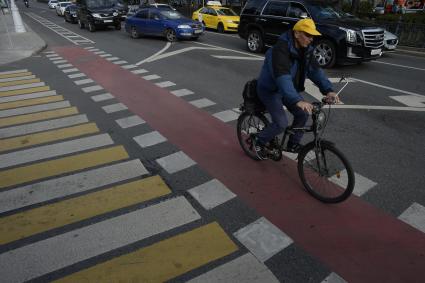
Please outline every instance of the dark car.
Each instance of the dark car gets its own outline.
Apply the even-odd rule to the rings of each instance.
[[[77,5],[71,4],[66,7],[64,11],[64,18],[66,22],[75,23],[77,23]]]
[[[101,27],[105,27],[112,26],[119,31],[121,28],[121,16],[115,7],[117,0],[77,0],[77,19],[79,26],[81,29],[87,26],[90,32],[94,32],[97,28]]]
[[[274,44],[282,33],[292,28],[299,19],[308,17],[314,20],[319,31],[322,35],[314,40],[315,48],[314,55],[318,62],[323,67],[332,67],[335,63],[356,62],[360,62],[379,58],[382,54],[384,34],[384,30],[377,26],[360,20],[320,1],[296,0],[248,0],[241,13],[240,22],[238,32],[240,37],[246,40],[248,50],[252,52],[262,52],[265,46],[270,46]]]
[[[185,17],[177,11],[153,7],[142,8],[137,11],[135,15],[127,18],[125,24],[125,29],[133,38],[137,38],[141,35],[146,35],[163,36],[169,41],[175,41],[178,39],[196,39],[203,34],[204,29],[202,24]]]

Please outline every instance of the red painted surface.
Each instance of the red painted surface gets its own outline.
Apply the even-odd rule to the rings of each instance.
[[[83,49],[75,47],[55,48],[55,51],[103,87],[136,114],[197,162],[199,166],[223,183],[248,205],[252,207],[287,234],[302,248],[325,263],[332,270],[349,282],[422,282],[425,277],[425,237],[423,233],[374,207],[354,196],[344,203],[336,205],[328,205],[320,203],[304,192],[297,173],[295,162],[288,160],[282,163],[251,161],[241,150],[238,143],[235,129],[179,98],[134,74]]]

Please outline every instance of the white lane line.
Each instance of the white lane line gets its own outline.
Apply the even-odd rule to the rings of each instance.
[[[12,86],[0,87],[0,92],[14,90],[30,88],[36,87],[45,86],[45,83],[43,82],[39,82],[37,83],[31,83],[27,84],[19,85]]]
[[[424,97],[420,97],[411,95],[408,95],[404,96],[391,96],[389,97],[407,106],[412,107],[425,107],[425,95]]]
[[[36,98],[45,97],[49,96],[56,95],[56,91],[46,91],[44,92],[39,92],[21,95],[12,96],[0,98],[0,103],[16,101],[29,99]]]
[[[28,70],[26,69],[18,69],[20,70],[6,71],[0,72],[0,75],[6,75],[20,73],[24,72],[28,72]]]
[[[231,110],[226,110],[224,111],[223,111],[213,114],[214,117],[226,123],[227,122],[233,121],[238,119],[239,115],[239,114]]]
[[[83,73],[78,73],[76,74],[72,74],[68,75],[68,77],[73,79],[74,78],[84,77],[87,76]]]
[[[204,108],[210,106],[217,104],[216,103],[206,98],[202,98],[202,99],[195,100],[188,102],[198,108]]]
[[[126,180],[145,175],[149,173],[143,165],[140,160],[136,159],[95,169],[88,170],[83,172],[73,174],[68,176],[60,177],[20,187],[0,193],[0,213],[18,209],[24,207],[58,198],[76,194],[109,185]]]
[[[22,107],[13,109],[3,110],[0,111],[0,118],[13,116],[18,115],[26,114],[50,110],[61,108],[70,107],[70,103],[67,101],[61,101],[59,102],[50,103],[32,106]]]
[[[346,281],[341,277],[337,274],[333,272],[332,272],[329,276],[324,279],[321,283],[349,283]]]
[[[410,69],[414,70],[425,71],[425,69],[423,68],[414,67],[403,65],[391,63],[380,61],[373,61],[371,62],[376,63],[388,65],[399,67]]]
[[[132,127],[146,123],[145,122],[143,119],[136,115],[132,115],[134,116],[131,116],[123,118],[116,120],[116,122],[121,128],[125,129],[131,127]]]
[[[234,233],[234,236],[249,250],[253,253],[256,258],[263,262],[270,258],[274,255],[279,252],[293,243],[293,240],[283,232],[265,218],[261,217],[256,221],[250,224],[245,227]]]
[[[180,97],[188,95],[195,93],[187,89],[180,89],[178,90],[171,91],[171,93],[178,97]]]
[[[244,255],[237,258],[199,276],[191,280],[187,281],[187,283],[222,282],[229,282],[227,283],[236,282],[263,283],[265,282],[270,283],[278,283],[279,281],[274,275],[267,267],[267,266],[257,260],[250,252]]]
[[[353,173],[355,174],[355,186],[353,192],[356,196],[361,196],[378,184],[369,179],[357,173]],[[333,176],[332,176],[329,180],[338,185],[342,187],[346,184],[347,184],[348,179],[347,178],[346,170],[344,170],[340,172],[339,177]]]
[[[193,188],[187,191],[206,209],[209,210],[214,208],[236,197],[236,195],[232,192],[223,184],[217,179],[212,180]]]
[[[169,42],[167,42],[164,48],[159,51],[151,56],[137,63],[136,64],[136,65],[140,65],[144,63],[145,62],[150,62],[150,60],[161,54],[171,46],[171,43]]]
[[[378,106],[358,105],[341,105],[337,104],[339,105],[334,105],[333,104],[332,109],[350,109],[369,110],[384,110],[403,111],[416,111],[421,112],[425,111],[425,107],[420,107],[422,108],[416,107],[406,107],[386,106]]]
[[[22,80],[30,79],[34,79],[36,78],[35,75],[31,75],[27,76],[17,77],[10,78],[6,78],[0,79],[0,82],[8,82]]]
[[[425,207],[420,204],[415,202],[398,217],[401,220],[419,230],[424,233],[425,233]]]
[[[65,69],[61,70],[65,73],[76,72],[80,71],[76,68],[71,68],[69,69]]]
[[[71,67],[74,65],[70,64],[64,64],[60,65],[57,65],[57,67],[62,69],[63,68]]]
[[[142,78],[146,80],[153,80],[161,78],[161,77],[155,74],[151,75],[143,76]]]
[[[134,74],[141,74],[149,72],[148,71],[144,69],[139,69],[137,70],[130,71]]]
[[[74,82],[76,85],[80,85],[92,83],[95,82],[91,79],[84,79],[75,81]]]
[[[1,159],[0,168],[4,168],[50,158],[97,148],[100,147],[113,144],[113,141],[109,135],[110,134],[101,134],[78,139],[46,145],[36,147],[0,155],[0,161]]]
[[[209,47],[188,47],[186,48],[185,48],[170,52],[161,54],[158,51],[158,55],[154,55],[136,64],[137,65],[139,65],[145,62],[152,62],[172,56],[186,52],[192,51],[195,50],[224,50],[220,47],[213,47],[215,48]]]
[[[95,92],[93,91],[103,90],[103,87],[99,86],[100,85],[96,85],[94,86],[86,87],[82,88],[82,91],[86,93]]]
[[[359,79],[355,78],[350,78],[356,81],[360,82],[374,86],[390,90],[397,92],[403,93],[406,94],[418,96],[423,97],[424,95],[425,94],[420,94],[412,92],[406,91],[399,89],[390,87],[375,83]]]
[[[32,123],[0,129],[0,138],[4,138],[28,134],[54,129],[66,127],[74,125],[88,122],[87,115],[83,114],[67,117]]]
[[[167,141],[167,139],[158,132],[156,131],[154,131],[152,132],[137,136],[133,138],[140,147],[145,148],[151,146]]]
[[[170,174],[172,174],[180,171],[190,167],[196,164],[196,162],[194,161],[184,153],[181,151],[175,153],[156,160],[157,163],[165,170]]]
[[[264,59],[265,58],[251,57],[253,56],[248,57],[236,56],[231,56],[213,55],[209,55],[211,56],[218,59],[238,60],[248,60],[263,61]]]
[[[115,104],[104,106],[101,108],[108,114],[117,112],[129,109],[122,103],[117,103]]]
[[[264,60],[265,57],[260,55],[257,55],[250,53],[236,50],[222,47],[209,44],[197,42],[193,42],[194,44],[203,45],[201,46],[206,46],[217,49],[218,50],[229,51],[241,54],[252,57],[261,58]]]
[[[114,98],[114,96],[112,94],[108,93],[103,93],[105,94],[96,95],[92,96],[91,99],[96,102],[98,102],[108,100]]]
[[[4,282],[18,282],[30,280],[43,275],[90,258],[153,236],[200,219],[201,217],[184,197],[178,197],[138,210],[75,230],[4,253],[0,255],[1,266],[0,271]]]
[[[156,83],[157,86],[163,88],[165,88],[176,85],[175,83],[169,81],[166,81],[162,82]]]

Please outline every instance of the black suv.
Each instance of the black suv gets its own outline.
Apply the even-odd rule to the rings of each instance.
[[[112,26],[119,31],[121,28],[121,16],[119,12],[116,8],[117,0],[77,0],[77,18],[78,24],[81,29],[87,26],[90,32],[94,32],[98,27],[105,27]]]
[[[241,13],[238,31],[240,37],[246,39],[248,50],[252,52],[262,52],[265,46],[270,46],[274,44],[280,35],[287,30],[292,29],[293,25],[300,19],[309,17],[315,21],[317,28],[322,35],[314,40],[315,47],[314,55],[318,62],[323,67],[332,67],[335,63],[354,62],[358,62],[376,59],[382,55],[382,51],[384,36],[384,30],[379,27],[360,20],[349,14],[343,12],[321,1],[295,0],[248,0]]]

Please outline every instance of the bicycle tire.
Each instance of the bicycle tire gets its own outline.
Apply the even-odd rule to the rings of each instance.
[[[315,198],[325,203],[337,203],[346,200],[353,192],[355,181],[354,172],[347,158],[330,142],[322,141],[320,144],[320,152],[313,141],[302,148],[298,156],[298,170],[299,176],[306,190]],[[317,152],[321,153],[318,158]]]
[[[240,144],[243,150],[248,156],[254,160],[260,160],[254,150],[251,140],[251,135],[257,133],[267,126],[269,123],[268,119],[261,113],[252,113],[244,112],[238,117],[237,128],[237,136]]]

